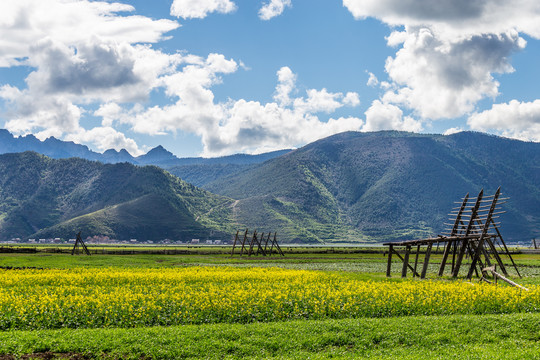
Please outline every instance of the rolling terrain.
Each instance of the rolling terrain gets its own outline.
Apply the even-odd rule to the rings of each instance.
[[[89,235],[106,235],[121,239],[137,238],[143,240],[207,238],[228,238],[243,226],[263,232],[276,231],[281,242],[323,243],[344,242],[375,242],[433,236],[441,233],[449,211],[466,192],[475,197],[482,188],[487,195],[499,187],[510,200],[503,206],[507,213],[501,215],[503,237],[510,242],[529,242],[531,238],[540,236],[540,144],[523,142],[479,133],[464,132],[448,136],[387,131],[371,133],[347,132],[314,142],[294,151],[287,150],[254,156],[238,155],[213,159],[191,158],[179,159],[160,146],[138,159],[142,162],[159,164],[169,172],[155,166],[138,166],[128,163],[108,164],[76,158],[54,159],[30,152],[0,155],[0,238],[22,237],[73,237],[78,230]]]
[[[0,239],[21,238],[73,238],[78,231],[82,231],[83,235],[104,235],[119,239],[160,240],[167,238],[178,240],[200,238],[228,236],[231,231],[230,218],[232,200],[224,197],[211,194],[179,179],[156,166],[136,166],[127,163],[115,164],[106,164],[75,158],[55,160],[33,152],[0,155]]]
[[[351,241],[378,241],[404,239],[432,236],[441,232],[448,213],[457,201],[467,193],[475,197],[482,188],[486,194],[493,193],[500,185],[504,194],[512,198],[503,206],[507,213],[501,216],[503,237],[509,241],[527,241],[540,234],[540,143],[530,143],[477,133],[465,132],[448,136],[438,135],[425,135],[392,131],[371,133],[347,132],[317,141],[302,148],[241,172],[221,178],[204,186],[209,191],[236,199],[234,211],[237,222],[262,229],[281,232],[282,237],[293,241],[316,242]]]

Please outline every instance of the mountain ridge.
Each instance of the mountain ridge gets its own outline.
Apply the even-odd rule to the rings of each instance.
[[[0,239],[15,237],[71,237],[79,231],[89,235],[104,235],[119,239],[138,238],[148,240],[161,240],[165,238],[188,240],[192,238],[206,238],[212,234],[216,236],[227,236],[233,230],[229,219],[231,199],[212,194],[185,182],[156,166],[136,166],[128,163],[108,164],[78,158],[54,159],[32,152],[0,154]],[[217,207],[222,211],[209,212]]]
[[[236,154],[213,158],[193,157],[179,158],[166,149],[161,145],[154,147],[145,154],[135,157],[130,154],[127,150],[123,149],[119,151],[112,149],[108,149],[103,153],[99,153],[91,150],[85,145],[77,144],[70,141],[65,141],[50,137],[42,141],[31,134],[25,136],[15,137],[7,129],[0,129],[0,154],[11,153],[18,153],[28,151],[33,151],[57,159],[76,157],[94,161],[99,161],[105,163],[113,163],[126,162],[138,165],[156,165],[166,169],[168,168],[195,165],[222,164],[249,165],[262,162],[290,151],[290,149],[282,150],[255,155],[243,154]]]
[[[207,190],[239,200],[237,221],[253,226],[265,224],[269,228],[284,228],[290,237],[300,240],[308,231],[310,242],[330,242],[342,239],[362,239],[366,241],[399,240],[433,236],[439,234],[453,203],[468,192],[474,197],[483,188],[486,193],[494,192],[499,185],[512,200],[505,205],[507,213],[503,222],[503,233],[511,240],[529,241],[531,237],[540,236],[540,190],[538,186],[540,177],[540,145],[478,133],[467,132],[451,135],[418,134],[392,131],[370,133],[347,132],[316,141],[292,152],[253,167],[244,172],[226,176],[202,186]]]

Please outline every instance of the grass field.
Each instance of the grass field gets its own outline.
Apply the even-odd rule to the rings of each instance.
[[[0,354],[0,359],[30,358],[115,359],[207,359],[273,358],[277,359],[380,358],[540,359],[540,254],[518,254],[514,257],[524,277],[512,279],[530,288],[529,293],[503,284],[496,285],[435,277],[439,255],[434,254],[428,280],[402,279],[397,271],[389,279],[384,276],[387,260],[382,253],[328,252],[300,251],[296,248],[284,257],[232,257],[218,250],[204,254],[166,255],[106,255],[76,256],[44,253],[0,255]]]

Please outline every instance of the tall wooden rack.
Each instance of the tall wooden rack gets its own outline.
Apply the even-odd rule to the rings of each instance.
[[[500,206],[509,198],[501,198],[500,186],[494,195],[484,196],[482,189],[476,198],[471,198],[468,194],[458,202],[456,207],[450,212],[450,223],[446,223],[447,228],[443,234],[435,238],[383,243],[389,247],[386,276],[391,276],[392,256],[396,255],[402,262],[401,273],[402,277],[406,277],[409,269],[415,277],[425,278],[428,268],[432,250],[434,244],[444,244],[443,256],[439,267],[438,276],[443,276],[448,262],[451,256],[450,274],[454,277],[458,276],[465,257],[470,257],[470,264],[466,276],[470,280],[475,273],[479,278],[482,274],[482,269],[496,263],[504,274],[508,276],[507,268],[503,261],[502,256],[508,257],[518,276],[522,277],[503,239],[499,228],[500,224],[497,220],[502,212]],[[419,257],[423,252],[424,258],[420,274],[418,273]],[[409,261],[411,254],[415,257],[413,266]]]
[[[91,255],[83,240],[82,241],[81,232],[79,232],[76,237],[76,240],[74,246],[72,250],[71,255],[74,255],[75,253],[79,254],[80,251],[81,253],[81,249],[87,255]]]
[[[237,245],[240,249],[239,255],[242,256],[245,252],[248,256],[261,254],[264,256],[271,256],[274,252],[284,257],[284,254],[277,241],[277,233],[274,232],[273,238],[271,232],[258,234],[256,229],[250,235],[247,228],[242,236],[239,229],[236,233],[231,252],[231,256],[234,255]]]

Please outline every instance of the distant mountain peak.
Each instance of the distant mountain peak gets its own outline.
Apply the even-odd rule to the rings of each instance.
[[[136,158],[138,162],[143,164],[156,163],[162,163],[174,161],[179,160],[174,154],[167,150],[163,146],[159,145],[152,149],[147,153]]]
[[[159,145],[149,151],[147,154],[147,155],[152,154],[166,154],[172,156],[174,156],[171,152],[165,149],[162,145]]]

